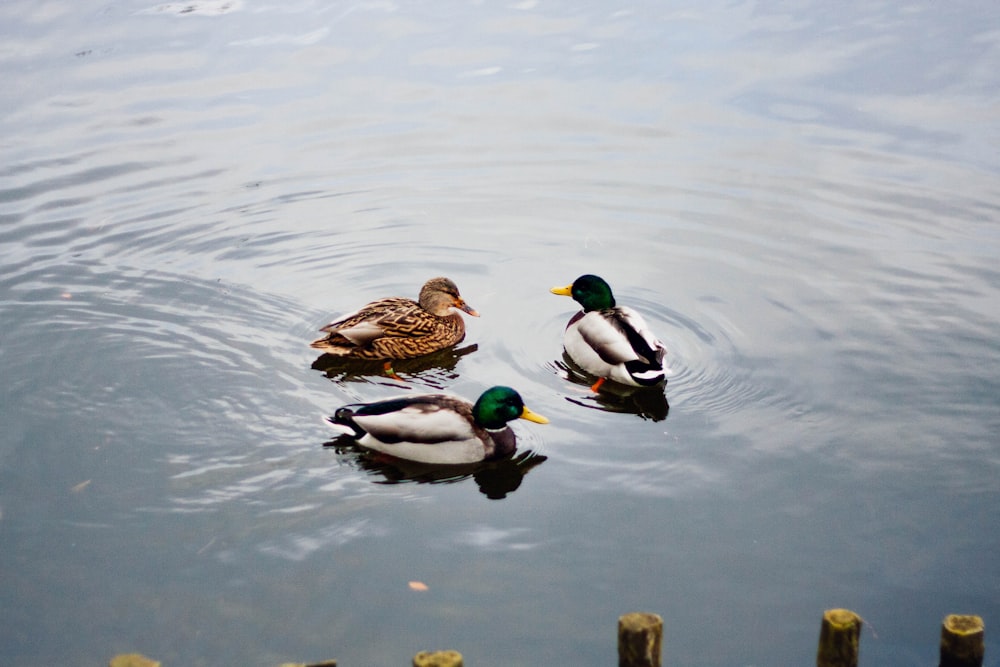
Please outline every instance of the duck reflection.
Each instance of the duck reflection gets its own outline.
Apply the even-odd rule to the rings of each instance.
[[[461,358],[478,350],[478,344],[471,344],[461,347],[452,347],[412,359],[394,360],[388,369],[384,361],[352,359],[325,353],[316,358],[311,365],[312,369],[322,372],[327,378],[339,382],[371,382],[374,378],[403,384],[407,379],[419,381],[423,384],[440,389],[460,376],[455,369]]]
[[[662,386],[654,387],[632,387],[613,382],[603,383],[598,391],[590,391],[596,378],[580,368],[564,350],[562,361],[555,361],[554,365],[567,380],[588,390],[578,397],[574,396],[566,397],[569,402],[588,408],[619,413],[630,413],[655,422],[665,420],[669,413],[669,405]]]
[[[353,454],[359,467],[373,475],[383,477],[376,483],[395,484],[409,482],[435,484],[455,483],[472,477],[482,493],[491,499],[502,499],[519,488],[528,472],[545,461],[547,457],[528,450],[503,459],[469,464],[434,465],[401,459],[359,447],[351,436],[345,434],[325,443],[323,447],[329,447],[340,454]]]

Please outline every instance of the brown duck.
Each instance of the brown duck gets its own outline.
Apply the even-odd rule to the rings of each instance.
[[[463,300],[455,283],[444,276],[429,279],[422,287],[418,301],[401,297],[389,297],[372,302],[355,311],[340,318],[321,328],[326,335],[312,342],[311,346],[331,355],[357,359],[380,360],[407,359],[421,356],[459,343],[465,336],[464,320],[457,311],[478,317],[478,313]]]

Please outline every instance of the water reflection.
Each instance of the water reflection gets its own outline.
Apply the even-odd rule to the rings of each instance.
[[[345,434],[325,443],[323,447],[328,447],[339,454],[355,453],[358,467],[374,476],[382,477],[381,484],[397,484],[405,482],[436,484],[456,483],[472,476],[482,493],[491,499],[502,499],[519,488],[526,474],[531,470],[547,460],[546,456],[527,450],[505,459],[471,464],[449,465],[434,465],[400,459],[359,447],[351,436]]]
[[[384,361],[350,359],[326,353],[322,354],[313,361],[311,368],[321,372],[327,377],[336,382],[362,382],[371,383],[376,381],[397,386],[408,380],[440,390],[459,377],[455,369],[460,359],[478,350],[478,344],[472,344],[457,348],[449,348],[413,359],[397,360],[391,362],[395,377],[387,374]]]
[[[619,12],[598,3],[464,3],[448,13],[429,3],[234,3],[194,2],[102,3],[97,12],[58,2],[0,4],[5,86],[0,197],[2,434],[0,438],[0,609],[0,664],[97,664],[112,645],[142,643],[167,664],[282,662],[273,653],[326,654],[332,641],[346,664],[390,664],[443,626],[469,654],[502,655],[507,665],[606,663],[607,646],[590,640],[616,614],[647,602],[673,618],[677,664],[800,663],[820,604],[856,605],[888,639],[864,638],[886,666],[917,664],[888,650],[929,645],[911,634],[942,606],[996,615],[998,533],[988,512],[998,504],[997,326],[1000,191],[996,186],[997,11],[964,11],[946,3],[870,4],[776,3],[636,4]],[[472,346],[394,365],[412,387],[468,392],[496,381],[515,386],[554,423],[507,460],[447,471],[326,449],[320,415],[334,405],[401,387],[381,370],[322,357],[306,346],[333,293],[387,294],[427,277],[429,270],[461,278],[484,318],[469,322]],[[588,390],[592,380],[560,361],[560,335],[570,314],[545,288],[586,266],[630,286],[626,299],[664,339],[672,372],[666,391]],[[412,603],[385,593],[406,573],[449,585]],[[763,613],[783,620],[779,636],[762,642],[754,620]],[[533,590],[532,615],[560,621],[541,640],[522,598]],[[485,495],[514,502],[448,503],[470,495],[469,477]],[[392,642],[379,641],[375,618],[399,628]],[[156,600],[123,619],[117,602]],[[725,609],[726,636],[706,636]]]
[[[655,422],[666,420],[669,413],[669,404],[662,387],[631,387],[611,382],[604,382],[597,393],[590,390],[597,378],[580,369],[564,350],[562,360],[552,362],[553,366],[560,375],[574,384],[586,389],[577,396],[567,396],[566,401],[588,408],[618,413],[630,413]]]

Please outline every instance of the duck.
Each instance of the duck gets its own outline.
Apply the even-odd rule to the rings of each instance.
[[[518,418],[541,424],[548,424],[548,419],[528,409],[519,393],[508,386],[494,386],[484,391],[474,404],[458,396],[443,393],[411,395],[343,406],[331,417],[326,417],[327,422],[355,441],[359,446],[400,459],[435,465],[470,464],[505,458],[516,452],[516,436],[507,423]]]
[[[325,335],[313,341],[310,346],[333,356],[355,359],[386,361],[386,370],[390,371],[391,361],[419,357],[457,344],[465,338],[465,323],[459,311],[478,318],[479,313],[463,300],[454,281],[442,276],[427,280],[422,287],[417,301],[402,297],[390,297],[376,300],[320,328]]]
[[[601,277],[586,273],[569,285],[553,287],[550,291],[556,295],[570,296],[582,306],[582,310],[571,317],[565,328],[563,341],[566,353],[579,367],[598,378],[591,388],[595,394],[604,382],[608,380],[632,387],[652,387],[664,384],[666,379],[663,363],[666,347],[652,332],[640,314],[628,306],[618,306],[608,283]]]

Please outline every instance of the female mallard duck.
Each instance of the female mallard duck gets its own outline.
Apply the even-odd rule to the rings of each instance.
[[[332,355],[357,359],[382,360],[415,358],[460,343],[465,335],[464,321],[455,309],[478,317],[478,313],[463,300],[454,281],[444,277],[436,277],[427,281],[421,289],[418,302],[403,297],[391,297],[378,300],[338,319],[320,329],[328,334],[312,342],[311,346]]]
[[[630,386],[655,386],[666,382],[662,361],[667,349],[650,330],[639,313],[626,306],[616,306],[610,286],[600,277],[593,275],[582,275],[569,286],[552,288],[551,293],[572,297],[584,308],[569,320],[564,333],[564,348],[571,359],[584,370],[600,378],[591,388],[595,393],[606,378]]]
[[[458,397],[445,394],[414,395],[341,407],[327,421],[334,425],[350,429],[350,434],[361,446],[399,458],[431,464],[466,464],[506,457],[516,450],[516,437],[506,422],[519,418],[543,424],[549,422],[546,418],[529,410],[518,393],[509,387],[497,386],[484,391],[474,405]]]

